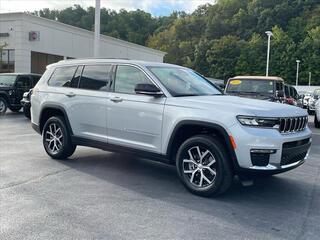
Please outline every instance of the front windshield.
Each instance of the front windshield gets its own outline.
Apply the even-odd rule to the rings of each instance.
[[[266,80],[243,79],[240,80],[234,79],[233,79],[229,81],[226,91],[228,93],[237,93],[241,94],[242,93],[247,94],[245,93],[252,94],[256,93],[261,94],[266,94],[266,95],[275,93],[274,92],[274,81]]]
[[[0,86],[13,86],[14,83],[16,79],[16,76],[12,75],[0,75]]]
[[[190,69],[179,67],[173,67],[151,66],[147,68],[158,78],[158,79],[166,88],[170,93],[173,97],[186,96],[194,96],[215,95],[221,95],[222,93],[212,84],[207,80],[201,76]]]

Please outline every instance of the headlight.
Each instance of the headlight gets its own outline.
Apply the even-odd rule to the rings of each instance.
[[[237,116],[238,121],[243,125],[248,126],[266,128],[273,128],[278,129],[280,125],[280,122],[278,118],[257,117],[253,116]]]

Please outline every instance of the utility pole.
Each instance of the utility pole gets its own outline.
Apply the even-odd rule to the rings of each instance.
[[[99,57],[100,41],[100,0],[96,0],[95,9],[95,25],[94,30],[95,28],[94,37],[94,57]]]
[[[299,68],[300,60],[296,60],[297,66],[296,79],[296,86],[298,86],[299,74]]]
[[[266,72],[266,76],[269,76],[269,67],[270,51],[270,46],[271,38],[273,35],[274,34],[270,31],[266,31],[265,33],[267,34],[268,38],[268,42],[267,55],[267,59]]]
[[[309,72],[309,87],[311,84],[311,78],[312,74],[313,73]]]

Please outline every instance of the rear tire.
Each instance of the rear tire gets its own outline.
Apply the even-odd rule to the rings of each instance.
[[[208,197],[212,196],[216,196],[221,194],[228,190],[232,183],[234,175],[231,168],[229,156],[223,144],[222,144],[217,140],[210,136],[206,135],[198,135],[186,140],[179,148],[176,159],[176,165],[179,177],[185,187],[191,192],[197,195]]]
[[[55,116],[48,119],[44,126],[42,134],[43,138],[43,144],[46,151],[49,156],[54,159],[65,159],[69,157],[74,153],[76,149],[76,145],[72,144],[71,138],[66,126],[65,122],[63,118],[59,116]]]
[[[316,114],[315,113],[314,120],[314,124],[316,128],[320,128],[320,122],[319,122]]]
[[[8,106],[6,100],[4,98],[0,97],[0,115],[4,115],[6,113]]]

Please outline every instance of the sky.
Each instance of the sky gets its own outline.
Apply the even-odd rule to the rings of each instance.
[[[109,8],[117,11],[123,8],[127,10],[132,10],[141,9],[145,11],[150,13],[155,16],[163,16],[168,15],[174,11],[185,11],[188,13],[190,13],[196,9],[200,5],[208,3],[213,3],[215,0],[101,0],[101,7]],[[17,12],[32,11],[41,9],[45,8],[56,9],[62,9],[78,4],[85,8],[91,6],[95,6],[95,0],[0,0],[0,13],[9,12]]]

